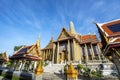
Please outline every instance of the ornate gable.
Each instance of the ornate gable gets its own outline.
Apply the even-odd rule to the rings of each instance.
[[[35,44],[27,51],[27,55],[38,57],[40,57],[40,43],[39,45],[40,42],[38,38],[38,41],[35,43],[37,44]]]
[[[58,38],[58,40],[66,39],[67,38],[71,37],[70,33],[64,28],[63,28]]]
[[[40,41],[38,38],[38,40],[35,44],[30,46],[26,46],[17,51],[14,55],[9,58],[11,59],[22,59],[35,60],[39,60],[43,58],[41,58],[40,45]]]

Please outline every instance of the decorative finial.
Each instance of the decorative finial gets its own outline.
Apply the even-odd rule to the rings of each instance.
[[[36,43],[40,48],[40,35],[38,35],[38,38]]]
[[[51,40],[55,39],[54,38],[54,33],[52,31],[52,35]]]

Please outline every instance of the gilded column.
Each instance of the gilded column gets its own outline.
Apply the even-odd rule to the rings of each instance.
[[[68,56],[67,54],[68,60],[69,63],[70,59],[70,41],[68,39],[68,49],[67,47],[68,51],[67,49],[68,53],[67,52]]]
[[[51,49],[49,50],[50,62],[52,60],[51,57]]]
[[[73,60],[75,60],[75,40],[73,38],[73,48],[72,52],[73,56]]]
[[[45,60],[45,49],[44,51],[44,55],[43,60]]]
[[[49,57],[49,48],[47,51],[47,61]]]
[[[47,57],[47,49],[45,52],[46,57],[45,58],[46,61]]]
[[[98,54],[99,60],[101,60],[100,56],[101,52],[99,44],[97,44]]]
[[[51,59],[51,50],[49,48],[49,52],[48,57],[50,61]]]
[[[58,63],[59,61],[58,62],[59,58],[59,42],[57,42],[57,58],[56,56],[57,60],[56,62]]]
[[[94,60],[94,56],[95,57],[93,48],[92,44],[90,44],[91,46],[92,56],[92,60]]]
[[[47,48],[46,55],[46,59],[48,59],[48,50]]]
[[[44,60],[44,49],[42,52],[42,60]]]
[[[48,49],[48,60],[50,60],[50,49]]]
[[[52,57],[52,61],[54,64],[54,60],[55,48],[55,44],[53,44],[53,49],[52,53],[53,52]]]
[[[88,60],[88,54],[87,45],[85,43],[85,51],[86,63]]]
[[[79,47],[80,51],[79,49],[80,57],[79,63],[83,62],[82,61],[82,55],[83,57],[82,52],[82,48],[80,46],[79,44]]]
[[[44,55],[45,53],[45,58],[44,58],[46,61],[46,49],[45,51]]]

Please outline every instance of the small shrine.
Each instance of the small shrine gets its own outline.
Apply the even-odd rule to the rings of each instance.
[[[37,64],[41,59],[42,59],[40,49],[40,39],[38,39],[36,43],[32,45],[23,47],[21,48],[10,57],[11,62],[12,64],[10,68],[10,69],[20,71],[30,71],[34,72],[35,68],[36,70]]]
[[[2,52],[4,53],[0,53],[0,67],[5,67],[5,63],[10,60],[7,58],[6,52]]]
[[[77,80],[78,73],[77,70],[76,71],[74,67],[71,62],[70,65],[69,65],[67,70],[66,71],[67,76],[67,80]]]

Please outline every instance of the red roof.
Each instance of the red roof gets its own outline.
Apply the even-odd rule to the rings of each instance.
[[[88,35],[81,36],[81,43],[94,43],[92,44],[97,43],[99,42],[96,35],[92,35],[88,34]]]

